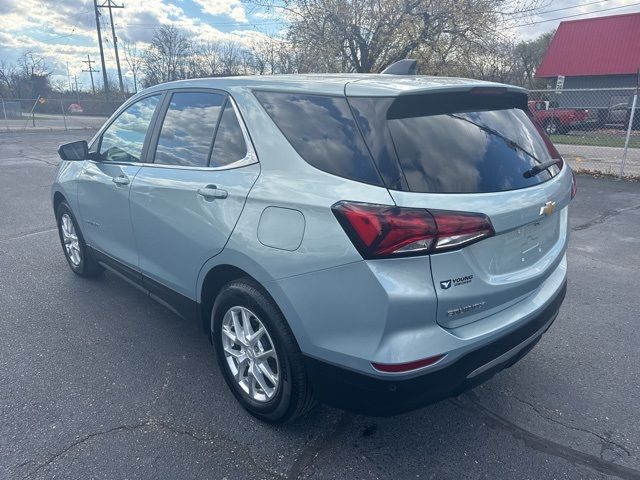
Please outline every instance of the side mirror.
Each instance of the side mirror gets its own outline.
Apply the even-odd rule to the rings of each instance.
[[[83,141],[78,141],[61,145],[58,150],[58,154],[62,160],[73,161],[80,161],[84,160],[88,158],[88,145],[86,141],[82,140]]]

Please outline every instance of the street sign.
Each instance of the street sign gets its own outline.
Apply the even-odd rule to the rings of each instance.
[[[557,79],[556,88],[556,90],[562,90],[564,85],[565,80],[565,76],[563,75],[559,75]]]

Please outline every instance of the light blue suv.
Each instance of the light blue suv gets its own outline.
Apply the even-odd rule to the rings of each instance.
[[[67,263],[78,276],[93,276],[107,268],[185,318],[194,318],[210,336],[222,373],[238,401],[253,415],[270,422],[290,421],[310,409],[318,400],[366,414],[387,415],[416,408],[468,389],[522,358],[554,321],[566,291],[568,206],[576,188],[571,170],[528,114],[526,91],[511,86],[453,78],[352,74],[245,77],[181,81],[149,88],[129,99],[90,141],[60,146],[61,163],[51,195]]]

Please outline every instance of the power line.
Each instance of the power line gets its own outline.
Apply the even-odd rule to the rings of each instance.
[[[202,25],[211,26],[252,26],[267,25],[284,24],[289,22],[283,21],[260,21],[258,22],[203,22]],[[117,26],[122,27],[150,27],[155,28],[160,26],[163,24],[158,22],[159,23],[118,23]],[[169,24],[174,25],[194,25],[193,22],[185,21],[176,21]]]
[[[101,5],[98,5],[98,8],[107,8],[109,11],[109,15],[112,33],[113,43],[117,68],[120,89],[123,94],[124,92],[124,88],[121,67],[119,57],[117,42],[117,37],[115,32],[115,28],[114,24],[113,19],[112,9],[115,8],[119,9],[124,8],[124,4],[118,5],[112,0],[106,0],[106,2]]]
[[[608,0],[596,0],[598,1],[593,1],[588,3],[578,4],[571,6],[544,11],[536,14],[543,14],[566,10],[583,7],[595,4],[604,3],[610,1]]]
[[[640,5],[640,1],[632,4],[596,10],[589,12],[580,13],[548,19],[532,22],[525,23],[517,25],[514,25],[514,27],[527,26],[559,20],[563,20],[569,18],[571,18],[609,11],[627,8],[635,6]]]
[[[598,0],[587,3],[585,3],[554,9],[548,10],[538,11],[534,8],[515,12],[515,16],[519,17],[519,19],[532,15],[539,16],[549,13],[579,8],[591,5],[603,3],[610,1],[611,0]],[[501,12],[504,14],[506,12]]]
[[[98,7],[97,0],[93,0],[94,9],[99,48],[101,61],[103,80],[103,84],[107,101],[109,96],[109,91],[105,60],[101,34],[99,12]]]

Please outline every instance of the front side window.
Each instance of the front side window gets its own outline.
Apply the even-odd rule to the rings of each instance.
[[[131,105],[117,117],[115,121],[106,129],[102,136],[99,152],[100,160],[110,162],[139,162],[142,152],[147,131],[155,110],[159,102],[160,95],[154,95],[143,99]]]
[[[164,119],[162,125],[155,153],[155,163],[167,165],[177,165],[202,167],[207,166],[217,123],[226,98],[221,94],[206,92],[178,92],[173,94]]]
[[[231,102],[227,102],[218,127],[213,148],[210,162],[210,166],[215,167],[222,167],[233,163],[244,158],[247,153],[247,148],[241,128]]]

